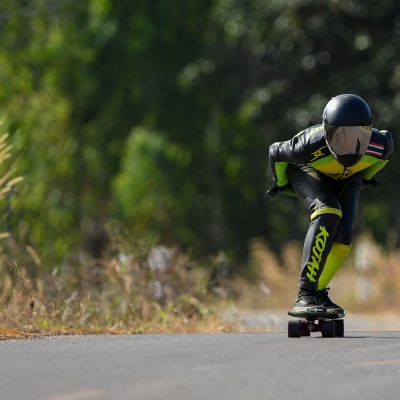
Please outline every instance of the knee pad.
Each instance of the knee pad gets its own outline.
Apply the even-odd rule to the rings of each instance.
[[[332,207],[323,207],[325,208],[320,208],[316,210],[311,214],[310,219],[313,220],[318,217],[326,214],[330,214],[339,216],[340,219],[342,216],[342,212],[340,209]]]

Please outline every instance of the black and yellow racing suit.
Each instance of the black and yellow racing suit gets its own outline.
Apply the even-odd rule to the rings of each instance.
[[[359,194],[363,185],[369,185],[376,186],[375,174],[384,167],[393,154],[394,144],[390,132],[373,129],[368,149],[360,161],[352,167],[345,167],[338,163],[329,150],[326,143],[322,125],[315,125],[301,132],[288,141],[274,143],[270,146],[269,153],[270,166],[273,176],[274,192],[280,191],[289,195],[297,195],[309,210],[311,221],[304,245],[299,283],[299,287],[317,290],[324,289],[337,271],[350,250],[358,203]]]

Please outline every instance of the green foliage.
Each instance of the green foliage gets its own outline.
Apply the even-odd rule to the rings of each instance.
[[[193,234],[182,224],[184,216],[190,211],[190,205],[193,200],[195,192],[195,186],[187,184],[181,184],[179,177],[181,170],[185,169],[190,162],[191,155],[178,146],[168,142],[162,135],[156,132],[150,132],[142,128],[135,128],[131,133],[127,141],[126,151],[122,159],[120,172],[115,179],[115,187],[114,191],[118,216],[128,224],[132,226],[133,232],[137,237],[148,238],[152,242],[160,236],[167,237],[170,231],[174,234],[170,239],[170,243],[189,242],[194,239]]]
[[[78,1],[34,0],[30,2],[5,0],[0,3],[0,115],[5,115],[4,132],[9,131],[28,187],[20,204],[21,216],[18,229],[24,230],[26,241],[36,249],[44,260],[44,269],[80,248],[87,227],[117,217],[132,228],[136,235],[166,243],[175,242],[192,247],[198,254],[214,253],[223,248],[234,258],[246,258],[249,239],[263,235],[275,249],[285,240],[302,239],[307,219],[299,200],[283,197],[265,200],[264,194],[270,182],[266,175],[268,146],[275,141],[288,139],[308,125],[320,122],[324,105],[333,95],[348,92],[363,96],[373,109],[375,127],[392,130],[396,141],[396,116],[400,109],[400,27],[399,23],[400,5],[391,0],[374,1],[310,0],[272,1],[212,0],[176,1],[173,8],[168,1],[88,0]],[[384,242],[387,230],[398,230],[400,215],[397,206],[398,190],[391,184],[400,178],[395,159],[378,175],[384,189],[363,192],[364,201],[361,206],[365,221],[358,229],[378,228],[377,237]]]

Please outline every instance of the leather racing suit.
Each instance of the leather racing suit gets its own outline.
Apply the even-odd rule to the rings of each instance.
[[[308,128],[294,136],[291,140],[275,143],[270,146],[269,153],[270,167],[272,172],[274,188],[268,192],[273,195],[280,191],[288,195],[297,195],[309,210],[311,220],[304,244],[299,282],[299,286],[306,289],[319,290],[325,289],[330,281],[341,265],[350,250],[360,191],[363,186],[370,185],[375,187],[379,185],[374,179],[375,174],[384,167],[393,154],[394,145],[391,133],[373,128],[367,151],[358,163],[351,167],[345,167],[338,163],[328,149],[324,135],[323,126],[319,124]]]

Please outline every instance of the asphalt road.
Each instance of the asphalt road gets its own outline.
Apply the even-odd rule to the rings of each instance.
[[[290,340],[285,333],[186,334],[103,336],[69,336],[22,340],[18,339],[0,341],[0,400],[13,400],[152,399],[174,400],[207,399],[296,399],[307,398],[330,399],[398,399],[400,395],[400,332],[345,332],[346,338],[322,338],[317,335]]]

